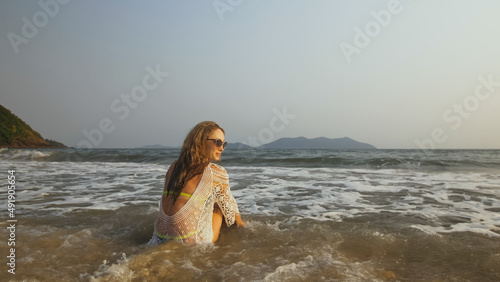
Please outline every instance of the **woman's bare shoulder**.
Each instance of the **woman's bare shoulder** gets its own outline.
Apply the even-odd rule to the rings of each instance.
[[[167,174],[171,174],[173,171],[177,163],[177,161],[174,161],[169,167],[167,171]]]
[[[172,174],[174,169],[177,162],[178,161],[174,161],[170,166],[167,171],[167,172],[165,176],[165,181],[164,190],[166,191],[168,183]]]

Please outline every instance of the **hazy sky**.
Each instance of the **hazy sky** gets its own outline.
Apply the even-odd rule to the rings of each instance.
[[[33,1],[1,1],[0,6],[0,103],[25,121],[46,138],[54,139],[71,146],[92,147],[133,147],[154,144],[178,146],[195,123],[205,120],[215,120],[226,130],[226,140],[260,145],[283,137],[348,137],[382,148],[500,148],[500,0],[399,1],[393,0],[372,1],[241,0],[171,1],[99,1],[39,0]]]

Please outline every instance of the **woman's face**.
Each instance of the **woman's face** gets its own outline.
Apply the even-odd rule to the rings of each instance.
[[[217,146],[217,139],[221,140],[223,145],[225,141],[224,137],[225,138],[224,134],[221,129],[216,129],[209,135],[208,139],[212,139],[210,140],[206,140],[206,152],[208,157],[211,162],[220,160],[221,154],[224,150],[222,144],[221,147]]]

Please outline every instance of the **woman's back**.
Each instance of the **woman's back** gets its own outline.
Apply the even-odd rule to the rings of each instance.
[[[227,174],[225,169],[215,164],[211,163],[205,169],[202,175],[197,176],[199,180],[195,178],[192,184],[198,183],[191,195],[179,196],[175,204],[170,206],[170,209],[162,207],[164,202],[169,203],[172,197],[168,197],[164,196],[161,202],[160,211],[157,219],[155,223],[155,232],[160,238],[165,239],[181,240],[189,243],[202,242],[212,242],[213,237],[212,220],[214,205],[218,204],[223,212],[227,225],[233,224],[236,216],[239,212],[237,205],[230,191]],[[181,200],[181,196],[183,199],[183,204],[176,208],[177,201]]]
[[[164,191],[164,194],[162,198],[162,204],[163,212],[168,216],[173,216],[188,202],[198,186],[202,178],[202,174],[195,175],[194,177],[187,181],[183,188],[182,187],[181,193],[178,197],[174,203],[174,197],[173,197],[165,193],[167,190],[167,185],[170,181],[171,174],[176,163],[173,163],[170,168],[166,176]]]

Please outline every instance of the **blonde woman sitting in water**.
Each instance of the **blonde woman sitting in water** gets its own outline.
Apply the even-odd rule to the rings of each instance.
[[[169,240],[183,241],[187,243],[214,242],[218,239],[223,219],[229,227],[235,222],[238,226],[246,226],[241,218],[236,201],[230,192],[228,175],[224,168],[211,162],[219,161],[227,143],[224,138],[225,131],[215,122],[206,121],[198,124],[189,132],[184,141],[178,160],[172,163],[166,175],[165,185],[158,215],[154,225],[154,235],[148,244],[157,244]]]

